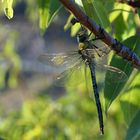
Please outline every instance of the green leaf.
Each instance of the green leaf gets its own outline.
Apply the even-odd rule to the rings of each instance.
[[[114,24],[115,36],[118,40],[122,40],[122,36],[123,34],[126,30],[126,22],[125,22],[122,14],[121,14],[115,19]]]
[[[71,13],[67,20],[66,25],[65,23],[64,27],[65,32],[67,30],[72,26],[71,21],[74,17],[73,13],[72,15]]]
[[[129,78],[131,79],[129,83],[126,84],[129,85],[127,89],[124,93],[122,97],[121,95],[121,107],[124,115],[125,121],[126,119],[127,124],[131,124],[130,123],[139,109],[140,107],[140,96],[139,92],[140,88],[140,84],[139,80],[140,78],[140,74],[139,72],[135,72],[135,71],[131,74],[133,75]]]
[[[126,20],[128,17],[128,15],[131,13],[128,11],[131,11],[131,7],[126,4],[122,3],[114,3],[114,8],[109,10],[111,11],[109,16],[110,22],[112,22],[121,14],[122,14],[124,19]]]
[[[4,11],[6,16],[10,19],[13,17],[13,7],[12,9],[13,0],[4,0]]]
[[[139,111],[140,105],[140,93],[139,95],[140,87],[140,81],[139,83],[140,76],[140,72],[136,72],[138,73],[134,73],[131,77],[132,77],[131,81],[134,81],[130,84],[129,82],[130,86],[129,87],[121,98],[121,106],[124,116],[125,120],[129,127],[131,126],[131,129],[135,130],[135,125],[130,126],[132,125],[130,124],[134,121],[136,113]],[[140,130],[140,127],[139,128]]]
[[[75,0],[75,1],[79,6],[83,6],[81,0]]]
[[[72,26],[71,29],[71,35],[72,37],[76,36],[77,32],[80,30],[81,26],[80,24],[76,24]]]
[[[127,101],[123,101],[119,102],[121,103],[121,108],[123,112],[124,118],[127,124],[129,125],[130,123],[133,119],[137,112],[139,108],[138,106],[133,103],[129,102],[129,100]],[[128,95],[128,99],[130,99],[131,101],[130,95]],[[133,94],[135,95],[132,95],[137,97],[135,93]]]
[[[50,0],[45,1],[47,0],[38,0],[39,8],[40,23],[38,24],[40,24],[40,28],[42,33],[44,32],[47,27],[48,29],[48,27],[54,18],[56,14],[57,14],[61,7],[61,5],[59,1],[57,0],[52,0],[54,1]]]
[[[108,18],[106,10],[103,5],[102,0],[93,0],[95,1],[91,0],[86,0],[88,1],[82,0],[83,6],[85,11],[88,16],[95,20],[97,24],[99,24],[104,28],[105,28],[109,27],[110,23]]]
[[[140,8],[137,8],[137,11],[140,19]]]
[[[125,140],[139,140],[140,138],[140,121],[139,123],[140,115],[140,109],[135,116],[129,127],[127,131],[127,134]]]
[[[127,80],[124,82],[119,82],[121,81],[114,82],[110,81],[110,79],[108,77],[108,72],[106,73],[105,84],[104,92],[105,102],[105,112],[106,110],[106,113],[109,108],[111,104],[116,98],[120,93],[124,87],[126,83],[129,80]],[[110,63],[110,65],[116,67],[125,72],[128,77],[129,78],[133,70],[133,68],[130,63],[126,60],[125,60],[122,58],[116,55],[114,55]],[[139,43],[140,45],[140,40],[139,36],[134,36],[132,37],[131,37],[127,39],[123,42],[122,43],[128,47],[139,56],[140,56],[140,50]],[[114,78],[113,80],[115,80]]]

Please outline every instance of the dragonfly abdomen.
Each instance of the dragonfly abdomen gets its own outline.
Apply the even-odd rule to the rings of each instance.
[[[92,63],[89,63],[89,67],[91,72],[92,83],[94,92],[95,100],[97,108],[99,121],[100,128],[101,134],[104,134],[104,130],[103,119],[102,109],[99,95],[97,84],[96,82],[95,69],[94,63],[90,62]]]

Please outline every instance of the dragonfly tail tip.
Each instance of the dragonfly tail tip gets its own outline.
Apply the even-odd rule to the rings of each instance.
[[[100,128],[101,135],[104,135],[104,129],[102,128]]]

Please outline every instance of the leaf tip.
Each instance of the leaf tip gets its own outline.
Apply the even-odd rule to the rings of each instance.
[[[5,14],[9,20],[10,19],[13,18],[13,12],[14,14],[13,9],[14,8],[10,8],[6,7],[4,10]]]

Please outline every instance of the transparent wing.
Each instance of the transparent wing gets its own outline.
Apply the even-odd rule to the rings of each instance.
[[[95,63],[96,61],[96,65],[97,64],[103,65],[107,63],[108,54],[107,56],[108,53],[107,52],[105,53],[101,51],[98,51],[98,49],[93,48],[95,49],[85,49],[87,50],[89,55],[92,59]]]
[[[90,44],[99,57],[106,55],[110,52],[110,48],[107,46],[109,45],[107,45],[103,42],[101,40],[97,39],[98,40],[91,41]]]
[[[90,43],[86,45],[89,45],[89,48],[85,50],[87,50],[89,54],[89,55],[94,56],[95,60],[96,59],[104,60],[102,59],[105,55],[106,56],[110,53],[110,49],[104,42],[104,44],[100,41],[97,42],[99,43],[94,42],[96,43],[88,42]]]
[[[93,90],[91,77],[90,70],[88,65],[85,65],[84,70],[85,68],[84,72],[86,72],[84,74],[85,78],[86,90],[89,95],[90,98],[94,100],[94,91]]]
[[[106,75],[108,79],[114,82],[125,82],[128,78],[129,77],[125,74],[126,73],[121,70],[115,67],[108,65],[104,65],[104,68],[108,69],[107,70],[107,71]]]
[[[77,51],[72,51],[74,52],[65,53],[51,54],[47,53],[39,56],[38,60],[42,63],[43,63],[56,69],[62,69],[62,71],[63,71],[69,68],[74,66],[76,62],[80,57],[80,56]]]
[[[70,67],[61,73],[60,74],[57,78],[58,80],[64,78],[64,77],[68,77],[71,76],[71,75],[73,72],[78,70],[79,68],[80,70],[81,65],[80,67],[82,60],[83,59],[78,58],[80,59],[77,59],[75,63]]]
[[[79,83],[81,82],[81,68],[82,70],[81,66],[83,63],[83,62],[80,55],[79,55],[77,51],[72,51],[74,52],[65,53],[51,54],[47,54],[47,53],[42,55],[38,58],[40,62],[52,67],[53,68],[58,70],[59,72],[56,77],[55,76],[54,83],[55,85],[64,86],[67,84],[70,86],[74,86]],[[74,79],[76,80],[73,80]]]
[[[110,80],[113,82],[125,82],[128,78],[128,76],[121,70],[115,67],[108,65],[106,65],[96,64],[96,68],[103,72],[105,70],[106,71],[106,75],[109,81]]]
[[[82,60],[83,59],[78,59],[76,63],[74,64],[76,65],[74,65],[68,69],[67,69],[58,75],[55,81],[55,84],[60,86],[64,86],[66,85],[70,87],[74,87],[78,85],[84,81],[83,76],[84,78],[83,73],[84,69],[83,68],[83,64],[84,64]]]
[[[98,49],[97,48],[97,52],[95,49],[87,49],[87,50],[89,54],[92,58],[94,64],[97,70],[103,72],[101,73],[106,72],[107,72],[107,75],[108,79],[113,81],[114,82],[119,82],[117,81],[123,82],[127,80],[128,78],[126,74],[121,70],[115,67],[108,65],[106,65],[107,61],[107,56],[104,52],[104,55],[100,55],[97,53]]]

